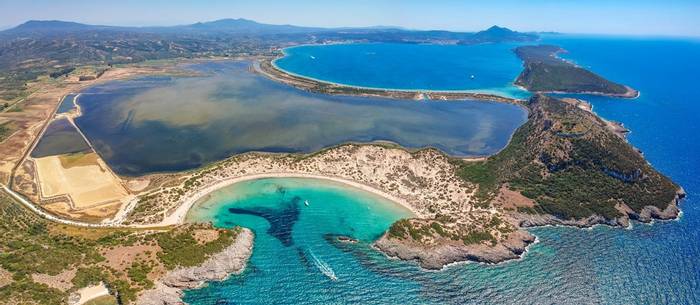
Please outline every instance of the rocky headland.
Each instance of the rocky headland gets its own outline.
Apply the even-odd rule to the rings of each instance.
[[[604,225],[628,227],[631,220],[646,222],[674,219],[679,215],[678,203],[686,195],[682,189],[650,166],[639,152],[625,141],[624,137],[616,133],[615,128],[575,100],[561,100],[539,95],[532,98],[527,104],[530,114],[528,122],[517,131],[508,147],[485,161],[463,162],[457,172],[466,180],[478,185],[475,197],[480,204],[491,207],[503,213],[503,221],[511,224],[516,229],[502,239],[494,240],[482,232],[471,232],[466,239],[441,231],[439,221],[423,219],[398,222],[374,245],[389,256],[409,260],[417,260],[423,268],[438,269],[449,263],[467,260],[490,263],[495,263],[519,257],[535,238],[524,229],[532,226],[559,225],[582,227]]]
[[[396,222],[376,244],[376,248],[393,257],[418,261],[425,268],[438,269],[450,263],[468,260],[489,263],[496,263],[520,257],[536,238],[524,229],[531,226],[560,225],[587,227],[595,225],[628,226],[631,219],[646,222],[656,219],[672,219],[678,216],[677,202],[683,195],[682,189],[650,166],[638,150],[628,144],[615,125],[600,118],[591,111],[590,105],[575,99],[554,99],[540,94],[521,104],[529,110],[529,120],[516,131],[509,145],[499,153],[484,160],[464,160],[450,157],[435,149],[409,150],[393,145],[365,144],[347,144],[329,148],[313,154],[289,154],[249,153],[235,156],[206,168],[182,175],[171,176],[167,187],[155,188],[143,194],[128,215],[125,223],[141,226],[179,223],[192,204],[214,190],[244,180],[268,177],[305,177],[334,180],[374,192],[401,204],[414,212],[415,217]]]
[[[244,270],[253,250],[253,246],[254,234],[248,229],[243,228],[238,234],[234,243],[229,246],[222,251],[209,257],[204,263],[198,266],[185,268],[181,267],[168,272],[156,282],[154,288],[143,292],[136,301],[136,304],[143,305],[165,305],[184,304],[181,298],[183,294],[183,290],[196,288],[200,287],[209,281],[220,281],[225,279],[232,274],[239,274]]]

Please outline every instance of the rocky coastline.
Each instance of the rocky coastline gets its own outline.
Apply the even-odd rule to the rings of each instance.
[[[598,225],[605,225],[615,227],[630,227],[630,220],[634,220],[644,223],[649,223],[655,220],[670,220],[677,219],[681,213],[678,204],[685,196],[684,190],[680,187],[675,198],[663,211],[654,206],[646,206],[639,214],[628,208],[623,216],[612,219],[608,219],[599,215],[595,215],[582,219],[563,219],[547,214],[533,214],[515,213],[509,214],[510,219],[518,225],[518,230],[509,235],[505,241],[499,243],[495,246],[486,245],[482,243],[470,245],[466,245],[459,241],[444,240],[438,245],[428,246],[411,240],[392,238],[387,232],[373,244],[374,248],[389,257],[409,261],[415,261],[423,268],[429,270],[441,270],[450,264],[469,261],[492,264],[499,263],[520,258],[536,240],[535,236],[524,230],[525,228],[547,226],[570,226],[580,228],[588,228]]]
[[[226,279],[229,275],[241,273],[245,268],[253,250],[254,233],[251,230],[243,228],[236,238],[235,242],[221,252],[212,256],[201,265],[196,267],[180,268],[171,271],[166,274],[155,283],[155,288],[146,291],[140,295],[136,303],[140,305],[166,305],[185,304],[182,300],[183,290],[194,289],[200,287],[209,281],[220,281]]]
[[[573,94],[590,95],[603,96],[617,98],[630,99],[634,99],[638,98],[641,94],[639,91],[628,86],[624,86],[626,90],[624,93],[615,93],[595,91],[577,90],[571,90],[563,91],[551,90],[533,91],[534,93],[541,94]],[[527,89],[521,86],[521,88]]]
[[[460,241],[442,240],[442,242],[436,245],[429,246],[406,239],[398,239],[385,234],[373,244],[374,248],[380,251],[389,257],[410,261],[416,261],[422,268],[430,270],[441,270],[447,265],[460,262],[471,261],[493,264],[520,258],[522,254],[526,252],[528,246],[536,241],[536,237],[529,233],[523,230],[518,230],[509,235],[505,240],[495,245],[489,245],[481,243],[466,245]]]

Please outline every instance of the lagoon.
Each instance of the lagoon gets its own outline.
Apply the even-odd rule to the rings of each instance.
[[[57,114],[64,113],[66,113],[70,111],[75,108],[74,100],[77,98],[77,94],[67,94],[63,99],[57,110]]]
[[[483,156],[492,154],[503,148],[516,128],[526,121],[526,111],[517,105],[479,101],[422,101],[336,96],[309,93],[268,79],[248,71],[249,61],[214,61],[186,67],[204,74],[199,77],[149,77],[105,83],[83,91],[78,101],[83,114],[75,120],[97,151],[118,174],[130,175],[187,170],[237,154],[252,151],[275,152],[313,152],[323,148],[347,142],[391,141],[409,148],[434,147],[454,156]]]
[[[76,128],[65,118],[60,118],[50,123],[36,146],[31,153],[31,157],[38,158],[49,156],[73,153],[82,152],[90,150],[90,147]]]

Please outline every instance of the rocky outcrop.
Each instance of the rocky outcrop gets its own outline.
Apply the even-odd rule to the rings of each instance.
[[[470,261],[489,263],[498,263],[519,258],[525,252],[527,247],[535,241],[535,236],[520,229],[508,235],[506,240],[494,245],[483,243],[466,245],[460,241],[443,240],[443,242],[433,246],[429,246],[412,240],[408,238],[394,238],[385,233],[380,239],[375,242],[374,247],[389,257],[412,261],[417,261],[422,268],[433,270],[440,270],[446,265],[457,262]],[[679,201],[685,197],[685,191],[680,187],[675,198],[663,211],[654,206],[647,206],[639,214],[633,211],[628,207],[622,205],[619,209],[625,215],[611,220],[596,214],[582,219],[561,219],[549,214],[535,214],[513,213],[508,215],[511,221],[521,228],[551,225],[585,228],[600,225],[628,227],[631,218],[643,222],[649,222],[655,219],[668,220],[677,218],[680,212],[678,205]]]
[[[641,212],[633,217],[635,219],[639,221],[645,222],[649,222],[655,219],[666,220],[675,219],[679,216],[680,212],[678,205],[681,199],[685,198],[686,194],[682,187],[677,190],[675,198],[670,202],[666,208],[662,210],[657,207],[653,206],[648,206],[643,208]]]
[[[225,279],[231,274],[237,274],[243,271],[251,254],[252,255],[254,235],[249,229],[243,229],[236,238],[234,243],[221,252],[212,256],[201,265],[196,267],[184,268],[179,268],[169,272],[156,282],[156,287],[141,294],[136,303],[140,305],[165,305],[184,304],[181,298],[184,290],[198,288],[208,281],[220,281]]]
[[[613,219],[607,219],[598,215],[593,215],[589,217],[581,219],[562,219],[552,215],[546,214],[531,214],[515,213],[510,216],[519,221],[519,226],[524,227],[532,227],[552,225],[557,226],[569,226],[581,228],[585,228],[597,225],[621,226],[626,227],[629,223],[629,219],[626,217],[621,217]]]
[[[613,219],[608,219],[599,215],[593,215],[589,217],[581,219],[563,219],[547,214],[535,214],[513,213],[510,215],[520,227],[531,227],[553,225],[572,226],[582,228],[591,227],[595,225],[607,225],[612,226],[629,227],[631,219],[646,223],[650,222],[656,219],[661,220],[668,220],[675,219],[681,214],[677,204],[685,197],[685,191],[679,187],[676,197],[662,210],[655,206],[646,206],[638,213],[624,205],[618,205],[618,209],[623,215]]]
[[[526,250],[527,246],[535,241],[535,237],[527,232],[520,230],[510,234],[506,240],[497,244],[493,245],[482,243],[467,245],[460,241],[444,240],[439,244],[432,246],[427,246],[409,239],[402,239],[391,237],[385,233],[379,240],[375,242],[374,247],[387,255],[387,256],[404,260],[412,260],[417,261],[422,268],[434,270],[442,269],[446,265],[457,262],[470,261],[489,263],[499,263],[505,261],[519,258]]]

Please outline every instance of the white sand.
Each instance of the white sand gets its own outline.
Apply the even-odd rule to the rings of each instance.
[[[267,173],[263,174],[257,174],[222,180],[215,184],[200,190],[182,201],[180,205],[174,212],[163,219],[160,223],[147,226],[165,226],[178,224],[184,222],[186,214],[192,206],[199,200],[209,194],[217,190],[240,182],[265,178],[307,178],[327,180],[341,183],[372,193],[397,203],[409,210],[418,217],[422,217],[422,214],[413,207],[406,201],[361,183],[356,182],[341,178],[328,176],[310,174],[296,173]]]
[[[100,282],[98,285],[85,287],[80,289],[76,292],[79,297],[79,299],[72,304],[76,305],[80,305],[85,303],[91,300],[102,296],[109,295],[109,292],[107,288],[104,283]]]

